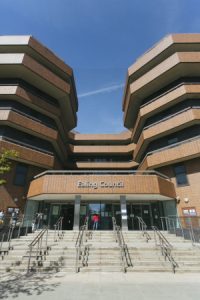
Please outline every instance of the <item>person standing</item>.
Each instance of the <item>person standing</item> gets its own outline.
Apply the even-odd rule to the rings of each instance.
[[[18,214],[16,210],[14,210],[12,214],[12,225],[16,226],[18,218]]]
[[[4,223],[4,217],[5,215],[3,210],[1,210],[0,213],[0,225]]]
[[[96,229],[97,231],[99,222],[99,216],[96,214],[95,213],[92,219],[93,223],[93,230],[95,230]]]

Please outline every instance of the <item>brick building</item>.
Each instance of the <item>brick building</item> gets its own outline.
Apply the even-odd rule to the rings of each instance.
[[[177,215],[191,216],[200,214],[200,109],[200,34],[177,34],[167,36],[137,60],[129,69],[123,98],[124,124],[128,131],[117,134],[80,134],[73,131],[77,124],[78,103],[72,69],[49,50],[30,36],[0,36],[0,113],[1,147],[18,150],[19,156],[13,163],[13,170],[6,175],[7,183],[0,187],[0,209],[19,207],[23,211],[26,207],[26,215],[31,218],[38,211],[43,212],[46,222],[52,225],[61,214],[65,217],[65,229],[78,228],[86,215],[99,214],[101,229],[110,229],[112,216],[116,217],[124,229],[137,229],[136,216],[141,216],[149,226],[154,225],[160,226],[160,216]]]

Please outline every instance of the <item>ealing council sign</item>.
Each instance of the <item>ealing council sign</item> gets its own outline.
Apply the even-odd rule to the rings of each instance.
[[[102,181],[98,182],[82,181],[78,181],[77,183],[77,187],[80,188],[89,188],[93,189],[104,188],[124,188],[124,182],[121,181],[117,182],[108,182]]]

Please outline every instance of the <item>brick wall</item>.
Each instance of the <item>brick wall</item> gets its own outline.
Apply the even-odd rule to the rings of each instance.
[[[176,183],[176,181],[172,166],[168,166],[157,169],[160,172],[170,177],[174,183],[176,191],[177,196],[181,197],[180,198],[180,202],[177,204],[178,210],[179,215],[182,215],[182,209],[185,208],[195,207],[198,215],[200,216],[200,158],[195,158],[197,159],[190,160],[183,162],[186,168],[188,179],[189,185],[178,187]],[[188,198],[189,201],[187,202],[184,201],[184,198]]]

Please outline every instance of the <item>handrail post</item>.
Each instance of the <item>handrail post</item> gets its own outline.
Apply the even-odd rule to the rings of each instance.
[[[156,226],[152,226],[152,228],[154,231],[155,236],[157,236],[159,241],[159,244],[155,245],[160,247],[161,253],[164,257],[165,261],[167,258],[171,264],[173,272],[175,273],[175,268],[179,266],[178,265],[176,261],[174,259],[171,253],[172,246],[169,242],[164,236],[158,229]]]
[[[160,217],[161,221],[162,230],[164,231],[164,230],[163,217]]]
[[[40,232],[38,234],[31,243],[30,245],[29,243],[29,253],[28,260],[27,273],[29,273],[30,269],[31,260],[32,256],[33,248],[36,247],[35,253],[34,257],[35,256],[37,261],[39,260],[46,259],[46,255],[48,254],[48,228],[45,228]],[[44,252],[42,246],[45,238],[45,245]],[[39,267],[39,262],[38,265]],[[46,237],[45,235],[46,233]]]
[[[125,272],[127,271],[127,267],[132,266],[132,264],[130,256],[128,252],[128,248],[126,244],[125,243],[124,239],[120,226],[117,226],[116,221],[117,220],[113,217],[112,216],[113,226],[113,231],[116,236],[116,242],[118,242],[119,250],[120,248],[120,253],[121,263],[122,271]]]
[[[81,249],[82,247],[84,242],[87,242],[87,238],[88,224],[88,217],[86,217],[83,227],[82,225],[79,230],[77,239],[75,244],[76,252],[75,273],[76,272],[77,274],[80,270],[80,259],[83,267],[85,264],[85,256],[88,255],[89,250],[87,249],[90,247],[85,248],[83,252]]]
[[[29,245],[29,256],[28,260],[27,273],[29,273],[30,269],[31,258],[32,252],[32,245]]]
[[[14,249],[13,248],[12,246],[11,248],[11,241],[13,234],[13,230],[14,232],[15,225],[12,225],[10,232],[8,243],[8,250]]]

